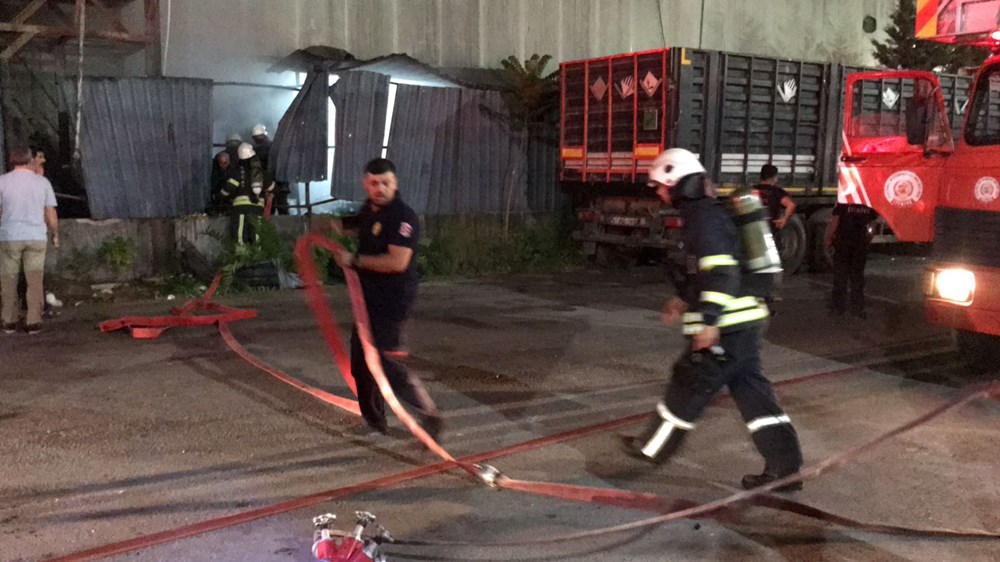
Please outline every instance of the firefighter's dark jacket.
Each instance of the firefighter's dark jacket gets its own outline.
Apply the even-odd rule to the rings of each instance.
[[[263,167],[259,159],[255,158],[238,161],[236,165],[228,170],[229,174],[221,192],[226,197],[230,198],[233,206],[255,205],[263,207],[265,198],[269,194],[273,193],[275,186],[273,180]],[[259,194],[254,194],[253,186],[258,186],[262,189]]]
[[[744,288],[742,269],[740,265],[741,247],[739,235],[729,212],[723,203],[712,197],[690,200],[682,200],[678,206],[683,222],[682,233],[684,256],[683,270],[673,275],[678,295],[688,304],[688,311],[683,315],[684,335],[692,335],[700,331],[705,325],[716,326],[724,333],[734,332],[762,322],[769,315],[766,306]]]

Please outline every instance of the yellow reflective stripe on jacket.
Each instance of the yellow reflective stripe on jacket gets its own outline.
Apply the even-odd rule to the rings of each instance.
[[[732,299],[717,319],[716,327],[723,328],[765,319],[770,315],[767,308],[759,302],[757,298],[752,296],[747,296]],[[695,335],[704,328],[704,319],[702,313],[692,312],[684,313],[682,318],[683,322],[682,331],[683,335]]]
[[[701,302],[705,302],[717,304],[724,307],[728,307],[733,300],[734,300],[732,296],[724,293],[711,291],[703,291],[700,296]]]
[[[717,325],[720,328],[766,319],[769,315],[766,308],[758,306],[757,308],[736,312],[723,314],[718,320]]]
[[[709,271],[720,266],[735,266],[739,265],[737,261],[732,255],[724,254],[717,255],[705,256],[699,259],[698,265],[701,271]]]
[[[234,186],[238,187],[240,186],[240,182],[238,180],[231,178],[230,178],[227,183],[231,184]]]
[[[241,195],[234,198],[232,204],[235,206],[243,206],[247,205],[260,206],[264,206],[263,201],[259,199],[257,203],[253,203],[250,197]]]
[[[699,322],[703,322],[703,317],[701,313],[695,312],[685,312],[682,317],[682,322],[684,323]]]
[[[757,298],[752,296],[743,296],[745,297],[733,298],[724,307],[723,313],[758,307],[759,306],[759,302]]]

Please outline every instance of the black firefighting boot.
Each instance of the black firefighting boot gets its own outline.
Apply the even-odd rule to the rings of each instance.
[[[742,486],[747,490],[765,485],[796,472],[800,469],[803,463],[803,459],[797,435],[793,427],[787,420],[787,416],[775,416],[770,421],[779,421],[755,430],[751,428],[753,440],[758,450],[765,459],[765,470],[760,474],[753,474],[745,475],[742,480]],[[774,489],[778,492],[786,492],[802,490],[803,486],[802,482],[796,482]]]
[[[622,445],[625,453],[633,457],[648,462],[659,464],[666,462],[681,446],[694,425],[684,421],[674,416],[661,401],[657,406],[657,414],[639,436],[622,436]]]

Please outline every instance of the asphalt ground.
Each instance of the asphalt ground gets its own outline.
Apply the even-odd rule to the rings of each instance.
[[[213,327],[173,329],[154,341],[97,332],[96,323],[116,316],[165,314],[175,303],[149,301],[68,307],[38,335],[0,337],[0,561],[44,560],[327,492],[333,499],[107,558],[150,561],[309,561],[313,515],[336,512],[343,530],[352,526],[354,510],[369,510],[398,539],[510,543],[502,547],[386,547],[390,560],[998,560],[1000,541],[915,538],[862,533],[763,508],[742,508],[724,520],[690,520],[601,538],[537,545],[526,541],[645,519],[649,512],[492,490],[454,469],[340,496],[341,489],[437,463],[392,417],[390,436],[369,435],[359,421],[255,369],[229,350]],[[424,283],[414,325],[410,368],[424,379],[447,418],[442,443],[455,457],[485,452],[651,411],[683,342],[676,328],[659,324],[659,311],[669,291],[658,268],[650,267],[623,272],[588,270],[559,274]],[[946,330],[924,323],[920,309],[920,257],[875,255],[869,265],[869,319],[828,317],[829,274],[788,277],[763,349],[766,371],[797,427],[808,464],[854,447],[953,398],[964,385],[989,379],[967,371]],[[812,482],[792,498],[855,519],[901,525],[1000,530],[1000,404],[991,400],[970,405],[903,436]],[[723,399],[708,409],[682,453],[665,467],[649,467],[619,453],[617,433],[636,433],[637,425],[526,449],[487,461],[513,478],[615,488],[701,502],[727,497],[745,473],[760,471],[761,463],[732,403]],[[303,381],[347,396],[299,290],[245,294],[220,301],[259,309],[259,318],[231,325],[236,338],[260,358]],[[343,329],[350,327],[344,287],[328,291]]]

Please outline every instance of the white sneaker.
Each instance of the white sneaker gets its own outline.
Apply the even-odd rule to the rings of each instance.
[[[53,307],[58,308],[63,306],[63,302],[57,298],[53,292],[46,292],[45,297],[45,302]]]

